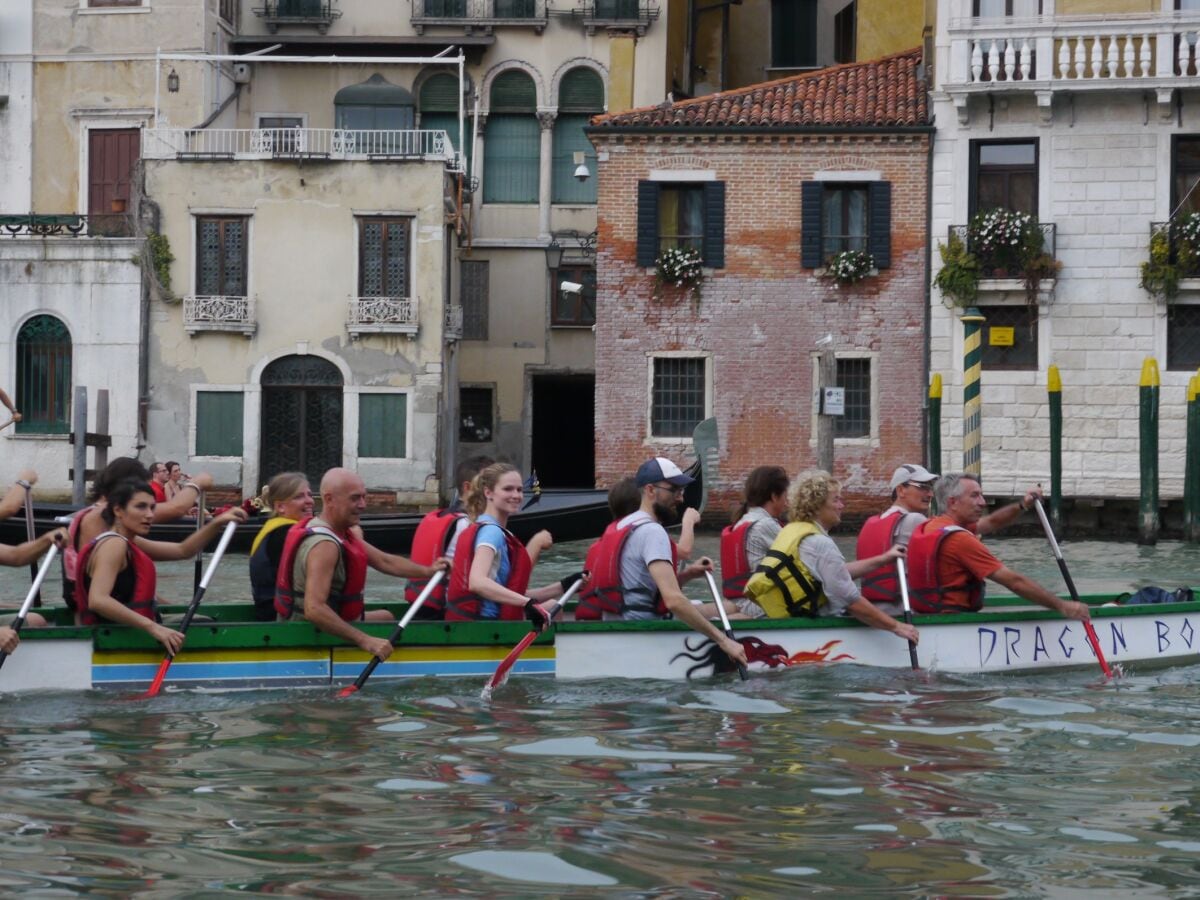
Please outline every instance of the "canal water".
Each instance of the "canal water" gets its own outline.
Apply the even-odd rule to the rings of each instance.
[[[564,683],[518,676],[485,703],[475,678],[373,685],[342,702],[329,689],[231,692],[179,691],[148,702],[91,692],[0,696],[0,892],[207,897],[229,891],[327,897],[387,895],[690,897],[789,897],[818,892],[857,896],[1194,896],[1200,864],[1200,666],[1134,672],[1107,686],[1090,670],[1022,676],[959,676],[840,666],[792,668],[751,677],[689,683],[610,681]],[[1167,542],[1154,547],[1079,541],[1063,547],[1082,591],[1196,584],[1200,549]],[[993,541],[1003,560],[1056,588],[1062,582],[1043,541]],[[244,557],[229,557],[209,592],[215,602],[245,598]],[[556,546],[545,558],[544,581],[578,568],[584,544]],[[190,567],[179,564],[164,578],[163,593],[173,600],[190,595]],[[17,598],[29,573],[7,570],[0,585],[6,601]],[[381,576],[370,587],[377,600],[387,596]]]

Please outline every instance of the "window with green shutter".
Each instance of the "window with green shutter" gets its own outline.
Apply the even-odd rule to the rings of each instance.
[[[359,395],[359,456],[371,458],[403,458],[407,456],[407,393],[365,393]]]
[[[493,82],[490,93],[490,106],[485,135],[483,199],[485,203],[537,203],[539,190],[540,130],[536,114],[536,89],[529,74],[514,70],[500,74]]]
[[[455,76],[448,74],[436,74],[425,81],[420,90],[419,103],[421,118],[420,126],[422,130],[436,131],[441,130],[447,132],[455,149],[463,151],[467,170],[470,173],[470,161],[473,149],[471,139],[473,131],[472,121],[469,115],[464,115],[465,149],[460,139],[458,114],[459,110],[458,90],[460,84]]]
[[[198,391],[196,395],[195,456],[241,457],[243,453],[243,417],[244,395],[238,391]]]
[[[552,171],[552,203],[595,204],[597,195],[596,178],[595,149],[583,132],[591,117],[604,112],[604,86],[599,74],[588,68],[580,67],[571,70],[565,74],[560,84],[558,114],[554,125]],[[574,177],[575,168],[574,153],[583,151],[586,164],[593,177],[581,182]]]

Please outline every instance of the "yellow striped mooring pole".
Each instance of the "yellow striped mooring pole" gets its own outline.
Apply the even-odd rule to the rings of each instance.
[[[1152,356],[1144,359],[1139,386],[1139,446],[1140,468],[1139,544],[1156,544],[1159,527],[1159,470],[1158,461],[1159,439],[1159,402],[1160,380],[1157,362]]]
[[[963,409],[964,431],[963,472],[981,477],[981,397],[980,393],[982,342],[982,326],[986,319],[977,307],[969,307],[960,317],[964,327],[964,390]]]

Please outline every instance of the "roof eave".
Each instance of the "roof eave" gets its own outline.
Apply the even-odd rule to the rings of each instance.
[[[933,124],[908,126],[894,125],[815,125],[725,126],[631,125],[589,125],[584,128],[585,134],[592,135],[621,134],[718,134],[722,135],[787,134],[934,134]]]

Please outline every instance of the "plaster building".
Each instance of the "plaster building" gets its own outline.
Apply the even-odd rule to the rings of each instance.
[[[1139,493],[1138,384],[1143,359],[1153,356],[1162,370],[1161,445],[1162,497],[1179,497],[1182,488],[1186,384],[1200,362],[1200,284],[1185,277],[1177,294],[1167,299],[1139,288],[1140,266],[1151,258],[1152,234],[1161,232],[1165,258],[1177,260],[1180,224],[1199,204],[1195,189],[1200,153],[1196,30],[1200,22],[1188,5],[1061,0],[1036,6],[939,0],[932,105],[938,127],[933,163],[931,238],[935,272],[941,267],[937,250],[956,231],[980,262],[978,306],[984,314],[982,368],[982,471],[990,493],[1015,494],[1049,474],[1047,366],[1058,365],[1064,387],[1063,493],[1075,497],[1134,498]],[[931,365],[949,387],[943,407],[943,469],[961,469],[963,328],[952,298],[935,292],[932,306]],[[997,256],[971,224],[992,209],[1028,214],[1040,233],[1039,247],[1055,261],[1028,291],[1022,265]]]
[[[816,462],[814,389],[818,339],[830,334],[847,406],[835,429],[835,472],[859,510],[875,507],[898,460],[921,458],[925,375],[922,350],[926,324],[926,165],[932,134],[917,50],[871,62],[841,66],[692,100],[597,118],[588,133],[598,149],[599,223],[596,426],[597,478],[604,485],[630,474],[646,456],[687,454],[694,425],[715,415],[721,439],[720,484],[710,486],[715,507],[732,508],[748,470],[760,464],[781,464],[793,473]],[[674,285],[656,285],[656,260],[675,247],[697,250],[703,265],[698,297]],[[867,255],[871,270],[845,286],[833,277],[831,262],[857,251]]]

